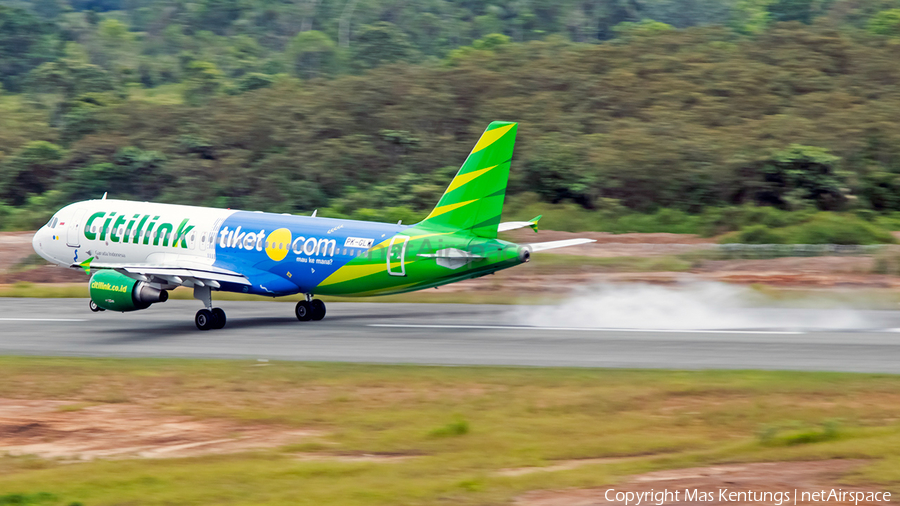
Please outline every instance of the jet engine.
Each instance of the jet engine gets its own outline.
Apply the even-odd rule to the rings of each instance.
[[[168,297],[167,291],[144,281],[139,281],[112,270],[101,270],[92,275],[90,282],[91,309],[96,311],[101,310],[121,311],[122,312],[146,309],[152,304],[166,301]]]

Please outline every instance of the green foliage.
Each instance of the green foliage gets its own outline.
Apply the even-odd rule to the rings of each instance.
[[[802,423],[796,423],[764,426],[758,433],[759,441],[765,446],[791,446],[818,443],[836,440],[841,436],[839,421],[831,419],[823,422],[817,427],[804,427]]]
[[[287,53],[295,74],[300,77],[310,78],[337,71],[338,59],[337,47],[333,40],[323,33],[315,30],[298,33],[290,43]]]
[[[785,150],[777,152],[768,160],[764,162],[761,170],[763,181],[755,195],[755,200],[761,205],[771,205],[788,209],[798,209],[811,202],[823,210],[837,210],[842,208],[847,199],[846,175],[839,172],[836,167],[840,159],[822,148],[792,144]]]
[[[491,33],[473,42],[472,47],[478,50],[492,50],[496,48],[510,43],[512,39],[508,36],[500,33]]]
[[[894,238],[889,232],[863,220],[849,216],[839,216],[832,213],[821,213],[816,215],[808,222],[785,229],[784,234],[791,242],[801,244],[866,244],[895,243]]]
[[[771,15],[768,8],[775,0],[738,0],[732,13],[732,18],[730,22],[731,27],[739,33],[748,34],[759,34],[765,31],[771,21]]]
[[[618,37],[639,36],[651,36],[655,34],[674,29],[671,25],[646,18],[638,22],[623,22],[613,27],[613,31]]]
[[[52,494],[44,492],[40,492],[32,494],[21,494],[19,493],[0,495],[0,506],[26,506],[33,505],[52,504],[57,502],[57,497]]]
[[[238,84],[238,88],[239,92],[245,92],[259,89],[271,86],[275,80],[273,77],[266,74],[258,73],[248,73],[241,78]]]
[[[44,141],[32,141],[27,144],[16,154],[0,161],[0,198],[14,205],[21,205],[25,203],[30,195],[43,193],[48,191],[56,178],[59,167],[58,161],[63,157],[64,151],[60,146]]]
[[[900,9],[888,9],[880,12],[871,18],[867,27],[870,32],[874,34],[895,37],[900,35]]]
[[[11,8],[0,5],[0,82],[7,89],[13,91],[21,91],[23,83],[22,78],[41,63],[54,59],[57,55],[57,44],[58,36],[54,26],[38,19],[23,9]]]
[[[185,102],[191,105],[201,105],[210,99],[222,87],[222,73],[213,63],[204,61],[191,61],[185,67],[186,77],[187,82],[184,91],[184,96]]]
[[[430,437],[452,437],[461,436],[469,433],[470,429],[468,421],[464,419],[458,418],[452,422],[440,427],[434,429],[429,432]]]
[[[719,241],[723,243],[778,244],[836,244],[840,245],[861,244],[883,244],[896,242],[893,236],[886,230],[852,215],[840,215],[833,213],[817,213],[808,220],[794,225],[773,228],[760,224],[747,226],[739,231],[727,234]]]
[[[728,235],[720,241],[724,243],[765,244],[780,244],[786,242],[783,235],[764,225],[751,225],[735,233]]]
[[[819,6],[823,0],[774,0],[767,6],[772,20],[777,22],[784,21],[799,21],[807,24],[811,22],[813,17],[819,10]]]
[[[323,215],[410,222],[427,214],[489,120],[510,119],[521,123],[511,176],[507,218],[546,214],[545,227],[623,232],[685,232],[710,236],[739,230],[754,242],[767,233],[753,224],[778,231],[810,222],[817,211],[872,211],[863,221],[878,230],[900,226],[890,213],[900,212],[899,68],[894,42],[842,27],[850,25],[889,35],[896,1],[714,0],[618,0],[588,5],[570,0],[512,5],[499,1],[397,5],[379,0],[359,3],[305,2],[294,4],[262,0],[145,1],[59,0],[61,10],[45,3],[38,7],[47,21],[24,9],[0,8],[0,22],[12,27],[0,35],[0,62],[6,94],[0,97],[0,194],[8,217],[32,198],[53,191],[69,200],[110,192],[147,199],[282,212],[322,211]],[[60,148],[59,158],[31,163],[18,156],[30,141],[50,142]],[[826,237],[838,224],[822,224]]]
[[[68,58],[64,58],[57,61],[44,63],[32,71],[29,75],[29,81],[35,90],[61,94],[64,100],[70,101],[83,94],[109,91],[114,89],[114,84],[109,73],[99,66]]]
[[[413,55],[413,48],[406,34],[391,23],[385,22],[380,22],[375,24],[362,27],[357,36],[353,47],[354,61],[358,68],[363,69],[373,68],[382,64],[405,60]]]

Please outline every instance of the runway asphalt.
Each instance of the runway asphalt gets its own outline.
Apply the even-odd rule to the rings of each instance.
[[[197,301],[172,300],[143,311],[128,313],[90,313],[86,299],[0,299],[0,355],[212,358],[466,365],[558,366],[687,369],[753,369],[900,373],[900,311],[858,311],[866,323],[863,328],[822,330],[813,328],[823,311],[780,309],[756,310],[761,321],[810,321],[810,327],[716,330],[667,329],[651,330],[566,327],[566,321],[552,322],[553,327],[526,327],[517,322],[523,314],[536,308],[496,305],[367,303],[329,303],[327,319],[319,322],[298,322],[293,315],[293,304],[277,302],[218,302],[229,316],[226,329],[202,332],[195,328],[192,317],[200,305]]]

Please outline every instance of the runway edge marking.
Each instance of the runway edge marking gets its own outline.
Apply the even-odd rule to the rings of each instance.
[[[0,318],[0,321],[25,322],[84,322],[89,321],[86,319],[78,319],[56,318]]]
[[[743,334],[766,335],[802,335],[807,333],[803,331],[747,330],[720,330],[698,329],[646,329],[612,328],[570,327],[547,327],[500,325],[462,325],[448,324],[444,325],[438,324],[368,324],[369,327],[394,328],[416,328],[449,329],[496,330],[537,330],[570,331],[635,332],[666,333],[695,333],[718,334]]]

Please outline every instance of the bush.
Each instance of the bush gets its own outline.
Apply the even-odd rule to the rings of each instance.
[[[722,237],[719,243],[774,244],[823,244],[856,245],[894,243],[895,239],[887,230],[854,215],[823,212],[814,214],[808,221],[790,226],[773,228],[762,224],[748,226]]]
[[[785,242],[784,237],[775,230],[761,224],[747,227],[739,231],[728,234],[721,239],[720,243],[726,244],[730,243],[753,244],[781,244]]]
[[[461,436],[467,434],[470,430],[468,421],[462,419],[458,419],[450,423],[432,430],[429,435],[433,437],[448,437]]]
[[[784,229],[785,238],[791,243],[804,244],[839,244],[843,245],[856,244],[880,244],[896,242],[893,236],[887,231],[873,224],[852,215],[841,215],[830,213],[818,213],[808,222]]]

